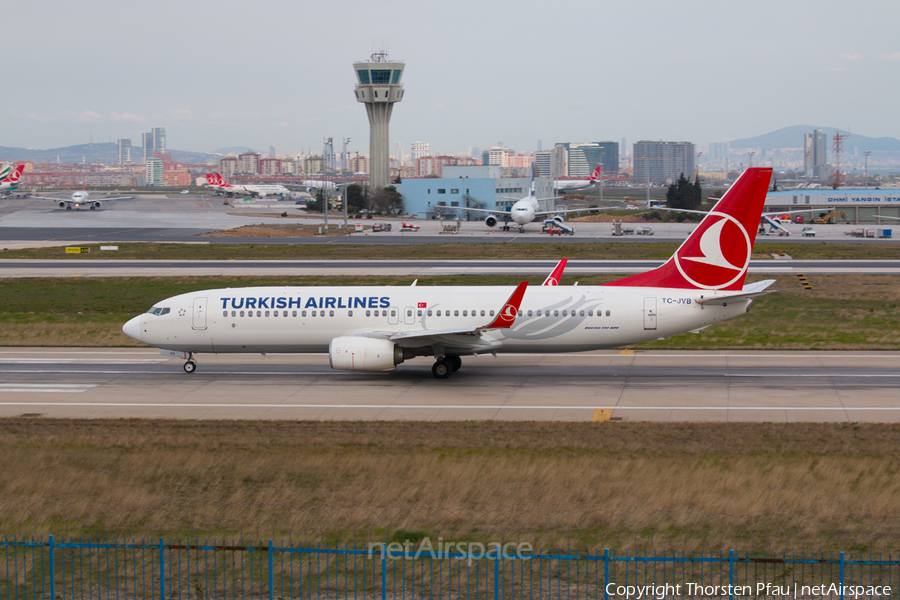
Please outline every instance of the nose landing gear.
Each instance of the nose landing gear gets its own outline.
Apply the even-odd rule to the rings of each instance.
[[[186,362],[184,363],[183,368],[186,373],[195,373],[197,366],[196,362],[193,358],[192,354],[190,354]]]

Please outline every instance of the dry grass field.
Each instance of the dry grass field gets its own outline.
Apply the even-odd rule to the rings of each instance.
[[[267,422],[83,421],[13,419],[0,421],[0,532],[6,534],[107,535],[349,541],[399,540],[426,535],[447,540],[527,541],[537,546],[679,550],[895,551],[900,528],[900,427],[888,425],[825,424],[730,424],[418,422]]]

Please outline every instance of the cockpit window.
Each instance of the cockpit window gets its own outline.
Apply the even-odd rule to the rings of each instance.
[[[160,316],[168,314],[170,312],[170,308],[153,307],[147,311],[150,314]]]

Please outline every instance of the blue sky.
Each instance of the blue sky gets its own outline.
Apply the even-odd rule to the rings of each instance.
[[[354,100],[352,63],[383,47],[406,64],[404,100],[395,107],[391,123],[392,152],[398,139],[407,153],[412,141],[429,141],[432,152],[453,153],[500,143],[525,152],[560,141],[661,139],[705,143],[750,137],[795,124],[837,127],[867,136],[900,136],[897,100],[900,95],[900,3],[893,1],[836,2],[627,1],[514,1],[435,3],[403,1],[320,3],[259,0],[251,4],[234,0],[158,0],[149,4],[136,2],[36,0],[5,5],[0,52],[8,73],[0,100],[0,145],[48,148],[128,137],[139,146],[141,133],[155,126],[167,127],[168,147],[199,152],[233,145],[290,152],[321,148],[323,137],[352,137],[350,150],[368,153],[368,124],[363,106]]]

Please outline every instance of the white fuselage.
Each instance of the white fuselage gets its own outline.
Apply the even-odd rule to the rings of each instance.
[[[71,198],[70,203],[77,208],[83,206],[81,205],[86,205],[90,202],[89,197],[89,192],[85,191],[77,191],[72,194]]]
[[[237,194],[246,194],[256,196],[264,197],[268,195],[287,195],[291,193],[285,186],[270,184],[260,184],[258,185],[229,185],[223,186],[211,185],[216,191],[232,195]]]
[[[555,189],[558,191],[569,191],[588,188],[595,184],[595,180],[562,180],[564,181],[557,180],[555,183]]]
[[[150,345],[164,349],[194,353],[329,352],[329,342],[340,336],[363,336],[387,339],[391,334],[486,326],[510,295],[511,287],[271,287],[207,290],[175,296],[156,304],[151,311],[134,318],[124,327],[127,333]],[[443,352],[461,355],[498,352],[552,352],[585,351],[637,343],[701,328],[746,312],[751,301],[745,298],[719,306],[695,303],[701,294],[709,297],[717,292],[656,288],[562,286],[528,288],[512,328],[487,330],[478,337],[446,335]],[[414,337],[397,341],[400,347],[415,349],[434,343]]]
[[[528,196],[517,201],[510,209],[510,219],[521,226],[530,223],[534,220],[535,214],[539,209],[538,203],[534,197]]]

